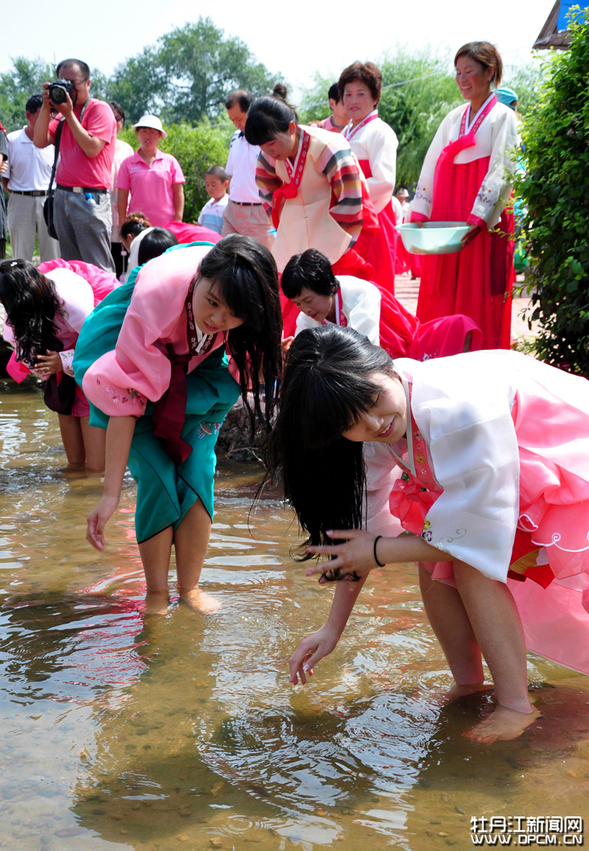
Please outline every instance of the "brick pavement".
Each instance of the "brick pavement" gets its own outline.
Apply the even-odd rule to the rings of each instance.
[[[527,322],[524,318],[524,313],[530,305],[530,299],[526,296],[518,296],[513,299],[512,316],[512,340],[514,344],[532,339],[535,335],[537,324],[530,330]],[[411,313],[415,314],[416,310],[420,281],[411,279],[410,273],[395,276],[395,295],[399,300]],[[518,276],[518,285],[523,284],[523,277]]]

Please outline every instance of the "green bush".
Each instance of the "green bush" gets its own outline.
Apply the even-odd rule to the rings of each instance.
[[[204,176],[206,169],[213,165],[225,165],[228,152],[228,143],[230,136],[229,125],[212,128],[208,122],[204,122],[194,128],[186,124],[166,124],[165,128],[168,136],[160,141],[159,146],[161,150],[171,154],[179,161],[186,179],[184,221],[196,223],[201,209],[209,198],[205,191]],[[127,128],[119,137],[131,144],[134,149],[138,148],[136,135],[132,128]]]
[[[569,51],[554,53],[547,61],[547,76],[537,104],[526,117],[523,134],[527,172],[518,178],[516,188],[527,208],[523,227],[530,259],[530,287],[533,291],[531,318],[541,322],[541,331],[536,343],[537,354],[544,360],[574,373],[589,376],[589,24],[578,20],[571,25],[573,40]]]

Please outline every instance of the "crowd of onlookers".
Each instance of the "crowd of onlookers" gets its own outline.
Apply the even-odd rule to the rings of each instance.
[[[226,165],[212,165],[203,175],[208,200],[194,225],[183,224],[185,175],[176,157],[159,149],[160,140],[168,135],[157,115],[144,114],[134,126],[138,144],[136,151],[118,136],[126,121],[123,105],[91,98],[89,66],[79,59],[66,59],[57,66],[56,74],[62,90],[47,82],[41,94],[32,94],[26,104],[26,126],[8,134],[0,132],[0,172],[8,199],[0,192],[0,259],[6,255],[6,240],[9,232],[12,257],[31,261],[37,249],[41,263],[58,258],[83,261],[115,273],[120,280],[127,274],[132,240],[141,233],[165,228],[182,242],[205,238],[213,242],[230,233],[253,235],[270,248],[273,240],[272,226],[261,202],[255,180],[255,170],[259,149],[247,143],[243,131],[252,96],[246,91],[234,91],[226,101],[227,114],[236,126]]]

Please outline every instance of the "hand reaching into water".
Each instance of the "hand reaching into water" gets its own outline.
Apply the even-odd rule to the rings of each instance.
[[[117,508],[119,500],[114,497],[103,496],[98,504],[90,513],[87,518],[87,527],[86,538],[96,549],[102,552],[105,546],[104,531],[106,524]]]
[[[307,675],[313,676],[313,666],[323,658],[331,653],[337,644],[341,633],[328,623],[319,630],[301,641],[290,660],[290,681],[293,685],[297,685],[299,681],[303,686],[307,681]]]

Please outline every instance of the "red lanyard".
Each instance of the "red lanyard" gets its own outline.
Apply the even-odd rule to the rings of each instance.
[[[496,96],[493,94],[471,128],[469,132],[475,134],[478,130],[484,120],[492,109],[493,109],[497,102]],[[464,112],[462,117],[460,131],[460,137],[466,135],[466,126],[467,116],[470,112],[470,104]]]
[[[357,125],[353,129],[349,124],[344,130],[344,136],[349,142],[357,132],[363,127],[372,121],[378,118],[378,111],[374,111],[364,119]]]
[[[303,137],[301,149],[298,159],[295,163],[294,170],[288,157],[285,159],[285,166],[290,182],[289,186],[293,188],[289,192],[295,190],[292,195],[285,192],[285,197],[296,197],[302,178],[310,143],[310,134],[303,131]]]
[[[194,318],[193,299],[194,290],[197,282],[201,276],[196,276],[190,283],[186,300],[187,322],[187,335],[190,355],[195,356],[200,356],[206,354],[212,347],[218,334],[210,335],[205,335],[206,338],[200,349],[198,347],[199,343],[196,322]]]
[[[344,313],[343,309],[343,305],[341,297],[341,291],[337,290],[335,294],[335,309],[336,323],[329,323],[325,318],[322,324],[326,325],[329,324],[336,324],[342,327],[347,327],[347,319]]]

